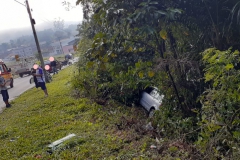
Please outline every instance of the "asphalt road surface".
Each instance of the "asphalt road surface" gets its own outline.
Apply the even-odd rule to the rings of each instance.
[[[9,97],[9,101],[10,101],[16,98],[26,91],[36,86],[35,85],[34,83],[30,84],[29,79],[30,81],[31,76],[25,76],[22,78],[18,78],[14,79],[14,87],[12,88],[9,87],[8,89]],[[6,106],[2,99],[2,95],[0,95],[0,114],[6,107],[4,106]],[[73,63],[77,62],[79,58],[77,57],[76,56],[73,60],[69,60]],[[63,66],[62,69],[66,68],[68,66]]]
[[[9,87],[8,89],[9,97],[9,101],[13,100],[14,99],[23,93],[31,88],[32,88],[36,85],[34,83],[30,84],[29,79],[32,77],[30,76],[25,76],[22,78],[18,78],[14,79],[14,87],[12,88]],[[2,97],[0,94],[0,114],[5,108],[5,104],[2,99]]]

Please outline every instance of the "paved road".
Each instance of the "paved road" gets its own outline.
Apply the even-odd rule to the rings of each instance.
[[[26,91],[34,87],[35,85],[34,83],[30,84],[29,79],[30,81],[31,76],[25,76],[22,78],[18,78],[14,79],[14,86],[13,88],[9,88],[8,91],[9,95],[9,99],[10,101],[16,98]],[[0,114],[5,108],[5,104],[2,99],[2,97],[0,94]],[[79,59],[79,57],[75,57],[71,62],[74,63],[78,61]],[[62,70],[63,69],[67,67],[68,66],[63,66]]]
[[[10,101],[17,97],[26,91],[33,87],[34,87],[34,83],[30,84],[29,81],[29,80],[31,76],[26,76],[22,78],[18,78],[14,79],[14,87],[12,88],[8,88],[9,98]],[[2,97],[0,94],[0,113],[2,112],[5,107],[5,104],[2,99]]]

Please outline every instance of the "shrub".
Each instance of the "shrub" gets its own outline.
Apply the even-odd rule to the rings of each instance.
[[[205,91],[201,98],[201,101],[203,106],[201,114],[202,114],[201,121],[199,125],[201,128],[201,132],[198,139],[197,143],[203,152],[211,158],[213,159],[218,158],[222,158],[227,157],[231,159],[237,159],[240,155],[240,147],[239,143],[240,137],[240,111],[239,107],[240,101],[240,92],[239,88],[240,84],[240,73],[239,68],[240,56],[239,51],[234,51],[230,48],[229,50],[223,51],[218,50],[213,48],[211,48],[203,52],[203,60],[206,67],[205,70],[205,82],[209,85],[209,89]]]

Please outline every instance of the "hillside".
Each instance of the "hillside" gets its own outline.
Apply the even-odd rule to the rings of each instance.
[[[5,145],[0,146],[1,159],[33,159],[37,158],[42,159],[134,159],[159,159],[159,157],[167,159],[171,157],[192,157],[190,147],[180,141],[168,142],[162,139],[156,141],[155,136],[159,132],[150,125],[147,125],[149,121],[145,112],[141,107],[127,107],[111,100],[104,105],[99,105],[86,98],[79,98],[79,96],[71,87],[70,81],[74,71],[74,67],[70,67],[63,70],[58,74],[54,76],[52,83],[47,84],[50,97],[45,98],[41,90],[34,88],[28,91],[12,102],[12,107],[6,110],[1,114],[0,129],[0,143]],[[64,143],[64,145],[50,154],[47,146],[53,142],[61,138],[66,136],[71,133],[77,134],[75,137]]]

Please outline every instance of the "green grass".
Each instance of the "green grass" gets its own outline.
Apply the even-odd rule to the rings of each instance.
[[[50,96],[45,98],[42,90],[34,88],[26,92],[12,102],[12,107],[4,110],[1,114],[0,129],[0,160],[13,159],[25,160],[32,159],[76,160],[89,159],[171,159],[175,159],[179,157],[185,157],[182,159],[187,159],[188,155],[188,151],[179,149],[175,147],[174,153],[169,154],[169,147],[173,148],[168,141],[156,142],[155,137],[161,136],[155,131],[147,131],[143,128],[148,122],[145,112],[141,107],[127,107],[114,101],[110,100],[103,106],[97,104],[86,98],[78,98],[71,86],[71,80],[74,70],[74,65],[60,71],[58,75],[53,75],[53,81],[47,84],[47,88]],[[53,142],[66,136],[72,133],[76,134],[77,136],[63,143],[61,147],[49,154],[47,146]],[[150,145],[157,145],[159,149],[151,149]]]
[[[125,107],[115,102],[110,101],[104,106],[99,105],[87,99],[78,99],[74,96],[70,81],[75,66],[71,66],[53,77],[53,82],[47,84],[49,97],[45,98],[42,90],[34,88],[26,92],[12,102],[12,107],[4,110],[1,115],[0,128],[0,159],[33,159],[41,157],[43,159],[116,159],[114,158],[125,159],[140,158],[149,159],[150,154],[149,147],[154,140],[146,133],[141,129],[142,125],[146,124],[146,115],[142,108],[134,107]],[[66,136],[71,133],[75,133],[77,136],[67,142],[59,149],[50,154],[47,153],[47,145],[61,138]]]

